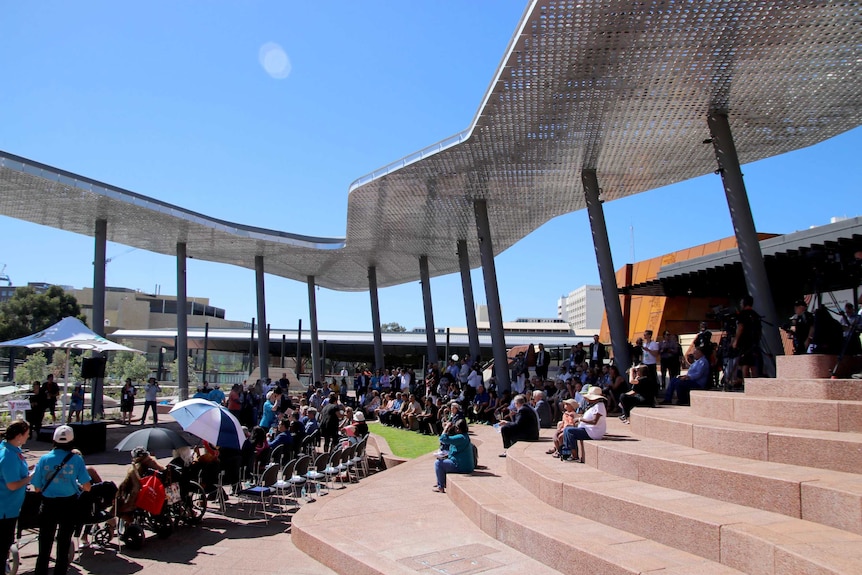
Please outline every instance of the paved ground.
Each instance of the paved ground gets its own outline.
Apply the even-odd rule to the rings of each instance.
[[[163,540],[150,533],[141,550],[118,549],[116,537],[107,549],[87,548],[81,549],[69,573],[101,575],[125,575],[139,573],[205,575],[263,575],[286,572],[301,575],[327,575],[333,572],[295,548],[290,539],[291,510],[266,522],[261,518],[258,506],[255,516],[249,516],[249,507],[232,498],[225,514],[209,508],[200,526],[179,528],[168,538]],[[123,478],[130,460],[128,452],[117,452],[112,449],[124,436],[142,427],[109,423],[107,435],[108,452],[84,456],[87,464],[96,468],[103,479],[118,482]],[[22,563],[18,573],[33,573],[38,546],[33,533],[25,532],[23,539],[30,542],[21,548]],[[52,447],[49,443],[32,440],[25,445],[28,459],[33,463]],[[159,415],[160,424],[178,430],[178,426],[170,416]],[[154,454],[164,463],[171,457],[167,452]],[[135,412],[138,417],[142,408],[138,407]]]

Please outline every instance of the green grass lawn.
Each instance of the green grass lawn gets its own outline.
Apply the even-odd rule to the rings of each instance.
[[[394,455],[408,459],[412,459],[437,450],[439,446],[438,436],[424,435],[416,432],[403,430],[403,429],[385,426],[377,422],[369,422],[369,432],[385,439],[391,448]]]

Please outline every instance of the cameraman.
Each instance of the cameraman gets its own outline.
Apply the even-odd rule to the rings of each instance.
[[[758,377],[759,370],[762,360],[760,346],[762,331],[760,315],[753,308],[753,298],[749,295],[745,295],[740,301],[741,309],[737,317],[737,328],[731,345],[732,357],[738,357],[736,364],[741,370],[743,379],[747,377]],[[735,377],[735,373],[725,374],[725,377],[730,384]]]
[[[794,316],[791,317],[791,326],[789,331],[793,338],[793,351],[794,355],[807,354],[814,338],[814,315],[808,310],[808,306],[804,300],[800,299],[794,303]]]

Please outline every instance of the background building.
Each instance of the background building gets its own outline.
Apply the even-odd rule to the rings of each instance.
[[[558,317],[569,324],[571,330],[599,329],[602,324],[604,309],[601,287],[597,285],[584,285],[566,295],[562,296],[558,301]]]

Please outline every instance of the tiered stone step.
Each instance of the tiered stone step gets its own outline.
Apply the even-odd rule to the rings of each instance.
[[[707,391],[693,391],[691,411],[695,415],[728,421],[802,429],[811,429],[841,432],[862,433],[862,401],[812,399],[808,397],[760,397],[737,393],[722,393]]]
[[[344,575],[414,575],[418,573],[481,573],[485,575],[559,575],[558,571],[477,529],[446,495],[431,492],[434,482],[434,457],[429,455],[406,463],[364,479],[341,490],[335,490],[302,507],[292,518],[291,539],[295,546],[337,573]]]
[[[862,535],[862,476],[856,474],[762,461],[714,453],[639,436],[628,441],[607,441],[585,442],[586,461],[591,466],[617,476],[758,509],[804,519]],[[651,410],[633,410],[633,419],[639,418],[641,412]]]
[[[751,397],[761,397],[806,398],[832,400],[862,401],[862,380],[850,379],[801,379],[783,377],[779,378],[750,378],[745,380],[745,395]]]
[[[507,476],[504,461],[500,462],[494,457],[499,446],[495,445],[492,449],[483,449],[479,459],[488,461],[491,467],[477,475],[454,475],[449,478],[449,496],[466,516],[490,536],[564,574],[598,573],[603,575],[632,574],[659,572],[665,574],[741,574],[737,570],[707,559],[586,518],[552,506],[538,499],[534,493]],[[579,465],[584,480],[597,476],[596,472]],[[594,483],[593,487],[598,494],[601,490],[601,483]],[[573,464],[565,471],[575,471]]]
[[[839,574],[862,573],[862,536],[817,523],[631,479],[591,468],[599,451],[587,447],[587,466],[556,461],[543,453],[547,443],[522,443],[509,450],[507,469],[510,476],[546,503],[556,508],[722,564],[749,574],[828,573]],[[612,426],[612,433],[618,433],[623,426]],[[745,488],[734,484],[733,489]]]
[[[715,453],[738,456],[749,459],[804,466],[853,473],[862,472],[862,433],[824,431],[761,425],[719,420],[695,415],[690,408],[664,406],[660,409],[634,409],[630,430],[639,437],[647,437]]]

